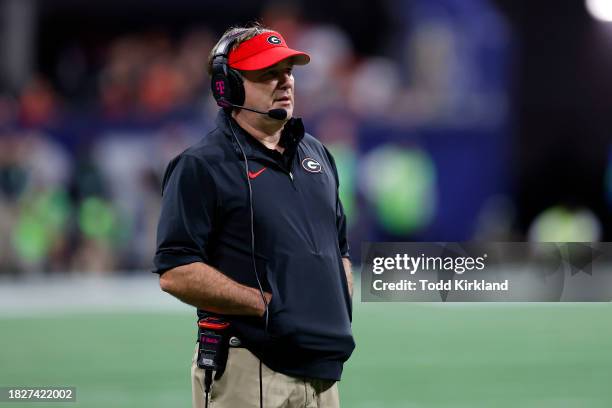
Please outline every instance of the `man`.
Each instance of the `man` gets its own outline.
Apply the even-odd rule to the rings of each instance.
[[[209,401],[214,408],[263,407],[339,407],[336,381],[340,380],[343,364],[355,348],[351,328],[352,277],[346,235],[346,221],[338,195],[338,176],[333,158],[324,146],[305,131],[301,120],[293,117],[294,101],[293,65],[306,65],[311,58],[306,54],[289,48],[280,34],[257,25],[227,30],[213,49],[209,62],[213,94],[220,106],[215,129],[168,164],[163,184],[163,202],[159,225],[155,263],[162,290],[197,308],[199,318],[213,314],[229,321],[232,339],[222,376],[216,375],[210,391]],[[193,360],[192,371],[193,407],[205,407],[203,372]]]

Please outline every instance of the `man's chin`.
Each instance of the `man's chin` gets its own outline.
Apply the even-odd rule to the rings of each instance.
[[[287,113],[286,120],[288,120],[292,118],[293,114],[293,108],[291,107],[276,104],[270,109],[281,109],[286,111]]]

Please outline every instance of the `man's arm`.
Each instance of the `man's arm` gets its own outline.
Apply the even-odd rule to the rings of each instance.
[[[202,262],[196,262],[190,264],[179,266],[164,272],[160,277],[160,286],[162,290],[174,296],[184,302],[200,309],[223,314],[262,316],[265,312],[265,306],[259,290],[238,283],[212,267]],[[271,294],[263,292],[267,302],[271,300]]]
[[[352,299],[353,291],[353,282],[352,265],[350,259],[346,257],[342,257],[342,261],[344,268],[344,273],[345,271],[348,287],[349,293]]]
[[[160,284],[162,289],[184,302],[204,310],[225,314],[261,316],[265,312],[264,302],[258,289],[239,284],[222,273],[205,263],[208,258],[207,244],[218,204],[217,189],[212,176],[204,160],[190,154],[182,154],[171,161],[165,173],[162,203],[157,235],[157,249],[155,259],[155,271],[161,273]],[[267,294],[268,301],[272,296]]]

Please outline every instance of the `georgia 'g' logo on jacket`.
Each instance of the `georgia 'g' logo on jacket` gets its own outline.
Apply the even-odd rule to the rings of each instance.
[[[322,171],[322,167],[320,163],[316,160],[312,158],[308,157],[304,159],[303,159],[301,163],[303,168],[307,171],[313,173],[321,173]]]

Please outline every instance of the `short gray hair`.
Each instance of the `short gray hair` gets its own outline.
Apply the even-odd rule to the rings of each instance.
[[[225,31],[219,40],[212,49],[208,58],[207,70],[210,76],[212,73],[212,62],[213,58],[216,53],[219,46],[226,38],[233,38],[234,42],[230,51],[235,49],[242,43],[260,34],[267,32],[272,32],[274,31],[257,22],[247,26],[238,26],[232,27]]]

